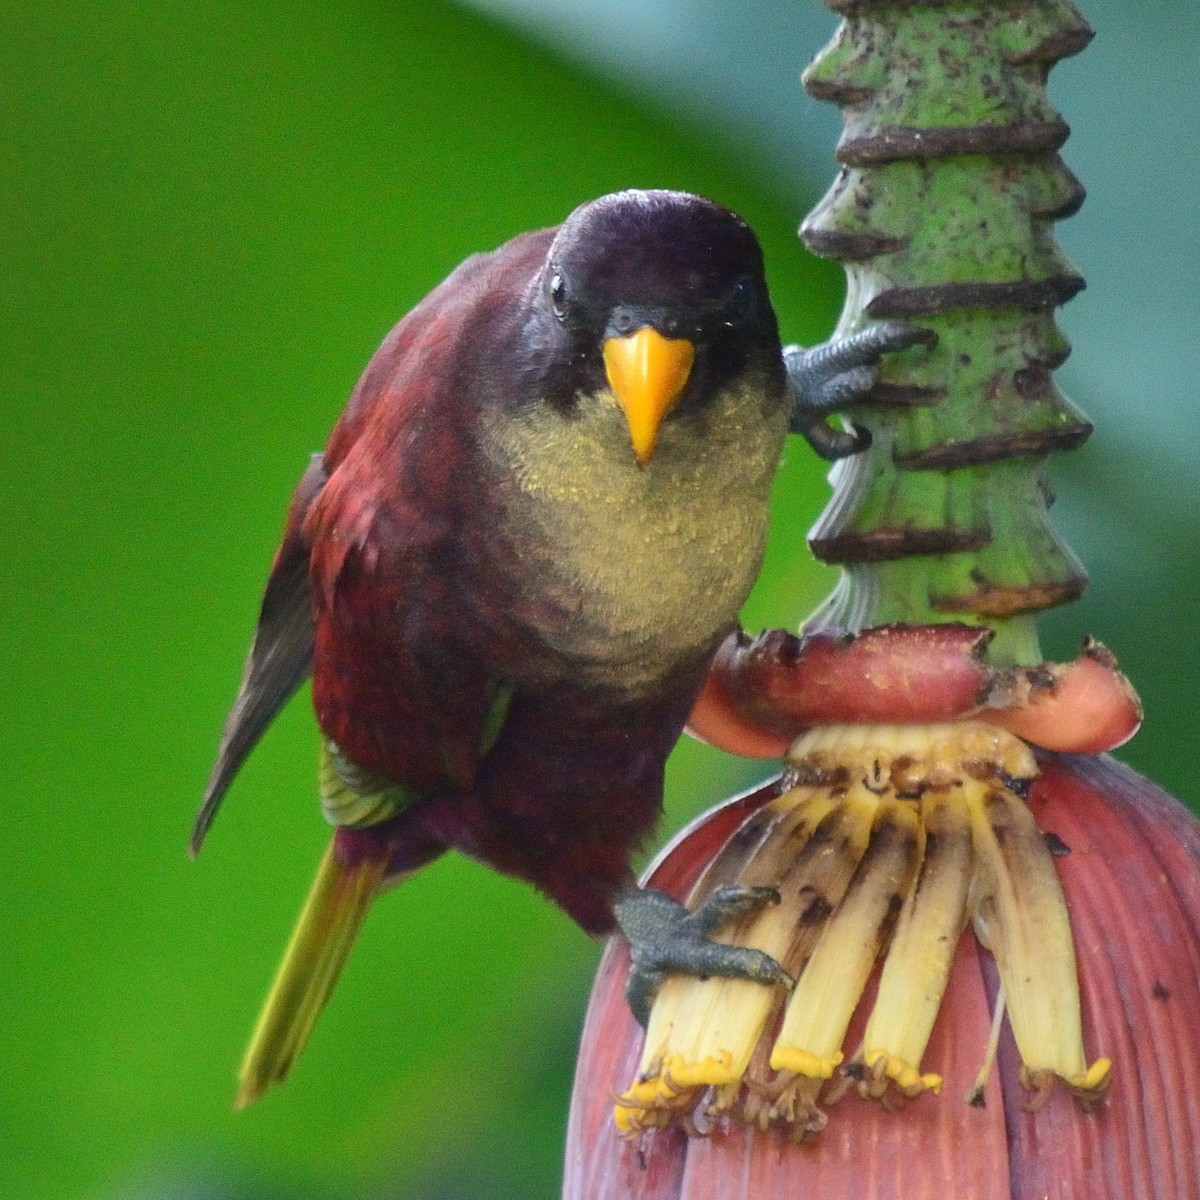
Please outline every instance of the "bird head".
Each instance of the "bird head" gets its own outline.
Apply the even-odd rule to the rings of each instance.
[[[777,325],[766,289],[761,251],[753,233],[741,218],[710,200],[684,193],[657,190],[619,192],[576,208],[556,234],[535,284],[534,319],[541,327],[547,398],[565,409],[599,395],[616,401],[626,417],[633,454],[643,467],[652,459],[663,423],[674,413],[702,409],[727,385],[744,380],[748,371],[762,372],[762,386],[780,387],[782,365]]]

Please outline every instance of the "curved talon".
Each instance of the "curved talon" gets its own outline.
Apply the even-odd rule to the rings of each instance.
[[[862,401],[876,384],[880,359],[885,354],[898,352],[919,344],[929,346],[937,342],[937,335],[931,330],[899,321],[887,321],[869,327],[845,338],[834,339],[810,349],[793,346],[785,348],[784,359],[794,396],[794,406],[789,430],[805,436],[816,453],[827,459],[836,459],[860,452],[870,443],[870,435],[855,425],[853,433],[826,425],[826,417]]]
[[[822,414],[807,422],[803,423],[794,418],[789,431],[803,435],[815,453],[827,461],[834,461],[862,452],[870,446],[872,439],[870,432],[865,427],[852,423],[850,430],[837,429],[827,424]]]
[[[666,976],[673,973],[703,978],[710,976],[741,978],[771,986],[781,984],[790,988],[794,981],[773,958],[759,950],[712,941],[709,935],[733,918],[740,917],[767,903],[779,903],[779,893],[775,888],[727,886],[715,890],[693,913],[661,891],[640,888],[626,893],[613,905],[616,920],[630,947],[632,966],[626,987],[626,998],[636,1020],[645,1028],[656,992]]]

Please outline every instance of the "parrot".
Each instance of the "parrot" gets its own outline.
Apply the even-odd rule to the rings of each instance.
[[[633,958],[628,1001],[643,1025],[653,993],[666,974],[729,975],[787,987],[791,980],[770,956],[711,938],[726,920],[777,898],[767,888],[722,888],[695,912],[636,882],[630,862],[661,814],[665,760],[681,734],[717,647],[731,632],[763,559],[772,481],[789,431],[801,433],[830,460],[862,449],[868,434],[827,420],[874,385],[880,357],[924,338],[914,327],[887,321],[812,350],[782,349],[758,241],[745,221],[716,202],[684,192],[628,189],[581,205],[559,226],[518,235],[493,252],[471,255],[392,328],[364,370],[322,452],[312,456],[290,503],[247,659],[190,842],[194,857],[234,776],[282,706],[309,676],[319,738],[318,794],[333,833],[242,1062],[235,1105],[243,1108],[288,1074],[329,997],[368,909],[381,893],[451,849],[535,886],[591,936],[624,935]]]

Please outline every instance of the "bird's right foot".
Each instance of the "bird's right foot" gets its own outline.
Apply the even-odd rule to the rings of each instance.
[[[645,1028],[656,991],[668,974],[682,974],[700,978],[715,976],[746,979],[769,986],[780,985],[790,989],[794,981],[772,957],[758,950],[716,942],[709,936],[729,921],[768,904],[779,903],[779,895],[775,888],[727,886],[715,890],[693,913],[659,890],[639,888],[623,893],[614,906],[615,918],[630,947],[632,964],[625,995],[635,1018]]]

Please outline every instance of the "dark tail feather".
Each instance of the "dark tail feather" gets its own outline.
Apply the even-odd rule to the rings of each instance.
[[[289,513],[287,531],[266,587],[257,628],[246,662],[239,693],[225,723],[217,756],[191,836],[190,853],[195,858],[213,818],[235,774],[276,714],[312,671],[314,638],[307,548],[299,531],[304,513],[326,479],[322,456],[315,455],[300,483]]]

